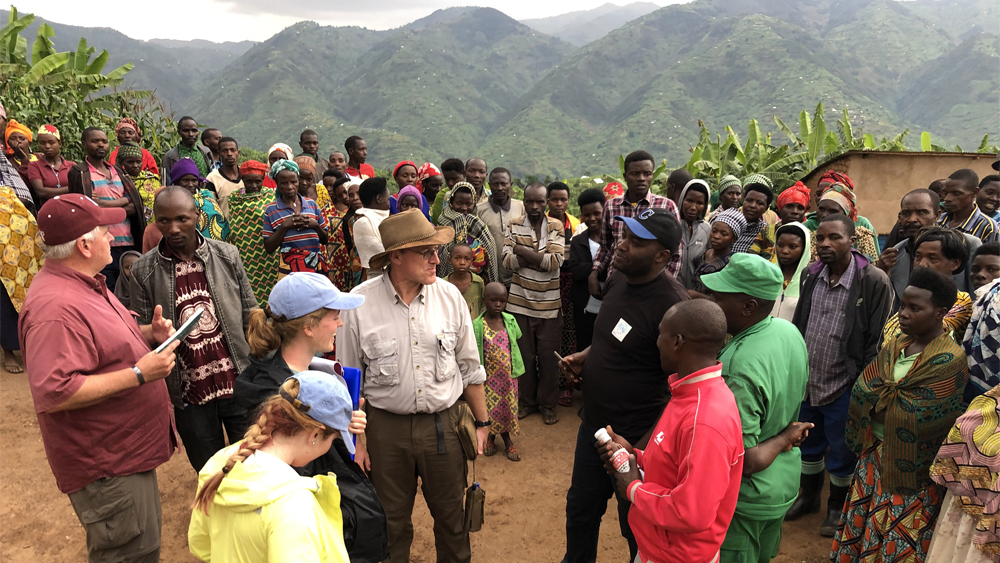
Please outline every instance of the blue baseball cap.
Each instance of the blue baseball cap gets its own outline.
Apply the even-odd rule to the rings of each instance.
[[[650,208],[640,211],[636,217],[615,216],[614,219],[623,221],[629,229],[636,237],[647,240],[657,240],[668,250],[674,253],[678,250],[682,235],[679,222],[674,214],[667,210]]]
[[[299,382],[299,391],[297,399],[292,397],[279,388],[279,394],[294,405],[299,410],[314,420],[340,432],[349,452],[355,454],[355,446],[348,429],[353,413],[353,403],[347,387],[335,377],[325,372],[310,370],[290,376]]]
[[[342,292],[324,275],[308,272],[295,272],[278,281],[270,293],[268,304],[272,314],[289,319],[296,319],[322,309],[347,310],[359,308],[364,302],[365,296]]]

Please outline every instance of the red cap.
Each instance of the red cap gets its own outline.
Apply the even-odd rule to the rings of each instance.
[[[100,226],[122,223],[126,218],[126,211],[121,208],[103,208],[91,199],[81,194],[64,194],[50,199],[40,209],[37,219],[39,231],[43,242],[48,246],[55,246],[73,241]]]

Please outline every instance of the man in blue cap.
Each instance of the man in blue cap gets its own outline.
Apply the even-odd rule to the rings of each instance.
[[[623,224],[624,234],[614,250],[614,270],[606,282],[601,310],[596,319],[592,343],[589,348],[566,357],[559,365],[570,380],[582,381],[584,402],[578,434],[571,485],[567,495],[566,517],[567,547],[563,562],[592,562],[596,559],[600,524],[610,498],[615,491],[615,480],[608,475],[594,445],[596,430],[610,425],[615,433],[640,449],[645,447],[651,430],[663,411],[670,394],[656,343],[659,336],[659,324],[667,310],[678,302],[689,299],[688,291],[665,269],[676,256],[682,235],[680,224],[672,209],[643,209],[628,217],[616,216]],[[630,547],[632,561],[638,548],[628,522],[629,501],[619,497],[619,526]]]
[[[777,555],[785,513],[795,500],[798,492],[797,476],[800,469],[800,453],[797,448],[813,424],[796,422],[808,378],[808,357],[804,340],[796,327],[787,321],[769,316],[775,301],[783,287],[783,275],[779,267],[757,255],[742,253],[733,255],[729,264],[719,272],[702,276],[702,281],[726,316],[727,330],[734,337],[719,353],[723,376],[735,396],[741,419],[745,452],[742,483],[735,513],[722,546],[720,559],[722,563],[765,563]]]

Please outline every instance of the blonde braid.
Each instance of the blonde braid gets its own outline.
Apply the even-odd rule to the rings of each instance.
[[[214,474],[199,490],[192,508],[198,508],[208,515],[208,508],[215,493],[218,489],[222,481],[238,462],[242,462],[271,440],[271,435],[274,429],[274,423],[269,421],[269,413],[271,404],[277,401],[285,401],[279,396],[273,396],[262,407],[258,418],[255,424],[251,425],[237,449],[228,459],[222,469]]]

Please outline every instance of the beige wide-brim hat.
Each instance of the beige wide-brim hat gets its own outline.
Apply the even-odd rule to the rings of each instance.
[[[394,251],[423,246],[434,245],[443,245],[453,241],[455,235],[453,227],[441,226],[436,227],[429,222],[420,209],[415,208],[387,217],[379,226],[380,235],[385,251],[375,255],[369,260],[369,269],[380,270],[389,264],[389,254]]]

